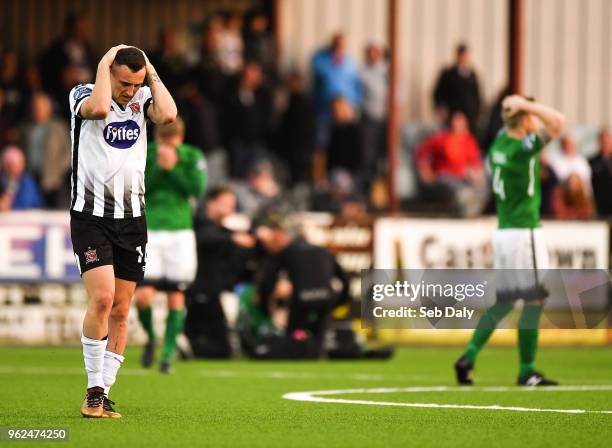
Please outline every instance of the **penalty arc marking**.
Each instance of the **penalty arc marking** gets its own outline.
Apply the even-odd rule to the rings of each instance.
[[[371,405],[378,406],[392,406],[418,408],[459,409],[528,412],[543,412],[573,414],[612,414],[612,410],[562,409],[539,408],[493,405],[474,405],[434,403],[400,402],[377,401],[353,399],[329,398],[334,395],[357,394],[409,393],[446,392],[541,392],[603,391],[612,391],[612,385],[594,385],[592,386],[567,386],[545,387],[449,387],[445,386],[425,387],[391,388],[349,389],[302,392],[293,392],[282,395],[284,399],[299,401],[325,403]]]

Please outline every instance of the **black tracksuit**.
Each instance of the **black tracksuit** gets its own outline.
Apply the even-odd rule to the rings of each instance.
[[[293,292],[289,305],[289,319],[286,334],[283,340],[268,344],[268,350],[259,350],[259,357],[270,358],[279,358],[320,357],[328,316],[334,307],[348,301],[350,281],[348,276],[336,261],[335,257],[328,249],[310,244],[304,238],[297,238],[284,249],[269,259],[263,269],[258,285],[260,305],[264,313],[269,313],[268,306],[270,296],[273,292],[280,273],[284,271],[293,287]],[[342,282],[342,289],[339,295],[332,289],[332,281],[336,277]],[[299,334],[307,336],[307,340],[301,340]]]
[[[208,219],[204,218],[195,222],[195,230],[197,243],[198,263],[196,277],[186,296],[187,302],[187,314],[185,322],[185,333],[190,341],[195,357],[226,358],[231,357],[231,347],[229,342],[227,322],[220,301],[220,296],[223,291],[231,291],[236,283],[239,275],[243,269],[248,252],[236,245],[232,239],[232,231]]]

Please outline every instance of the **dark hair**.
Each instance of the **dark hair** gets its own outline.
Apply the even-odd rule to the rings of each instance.
[[[77,23],[81,20],[87,18],[87,15],[82,12],[73,11],[69,11],[67,15],[65,16],[64,21],[64,30],[65,34],[70,35],[74,30]]]
[[[228,186],[219,186],[211,188],[207,191],[206,196],[206,201],[211,201],[215,200],[220,196],[227,193],[234,194],[234,192],[232,188]]]
[[[132,72],[136,72],[140,70],[145,67],[145,60],[144,55],[141,50],[134,47],[127,47],[129,48],[124,48],[117,51],[113,64],[120,65],[126,65]]]
[[[263,216],[259,225],[260,226],[267,227],[271,229],[284,231],[288,229],[289,223],[286,217],[278,213],[273,212]]]
[[[469,51],[468,45],[466,43],[462,42],[458,44],[456,48],[456,53],[457,55],[461,55]]]

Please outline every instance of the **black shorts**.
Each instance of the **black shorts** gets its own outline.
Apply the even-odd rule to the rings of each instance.
[[[79,212],[71,211],[71,236],[74,254],[77,259],[81,275],[85,272],[94,268],[105,265],[113,265],[115,278],[137,282],[143,279],[146,260],[147,231],[146,220],[144,216],[133,218],[118,219],[99,217]]]

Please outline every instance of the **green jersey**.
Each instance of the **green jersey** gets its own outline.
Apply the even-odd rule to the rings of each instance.
[[[541,194],[539,158],[539,153],[545,144],[537,134],[531,134],[521,140],[509,137],[504,128],[498,135],[491,147],[489,157],[489,163],[493,178],[493,189],[498,218],[498,225],[500,229],[515,228],[535,228],[540,227],[540,214]]]
[[[145,193],[147,224],[149,230],[180,230],[193,228],[192,210],[190,198],[198,199],[203,193],[207,182],[205,157],[198,148],[184,144],[177,147],[178,157],[178,163],[170,170],[162,169],[157,163],[157,148],[155,144],[150,144],[147,149],[147,160],[145,172]]]

